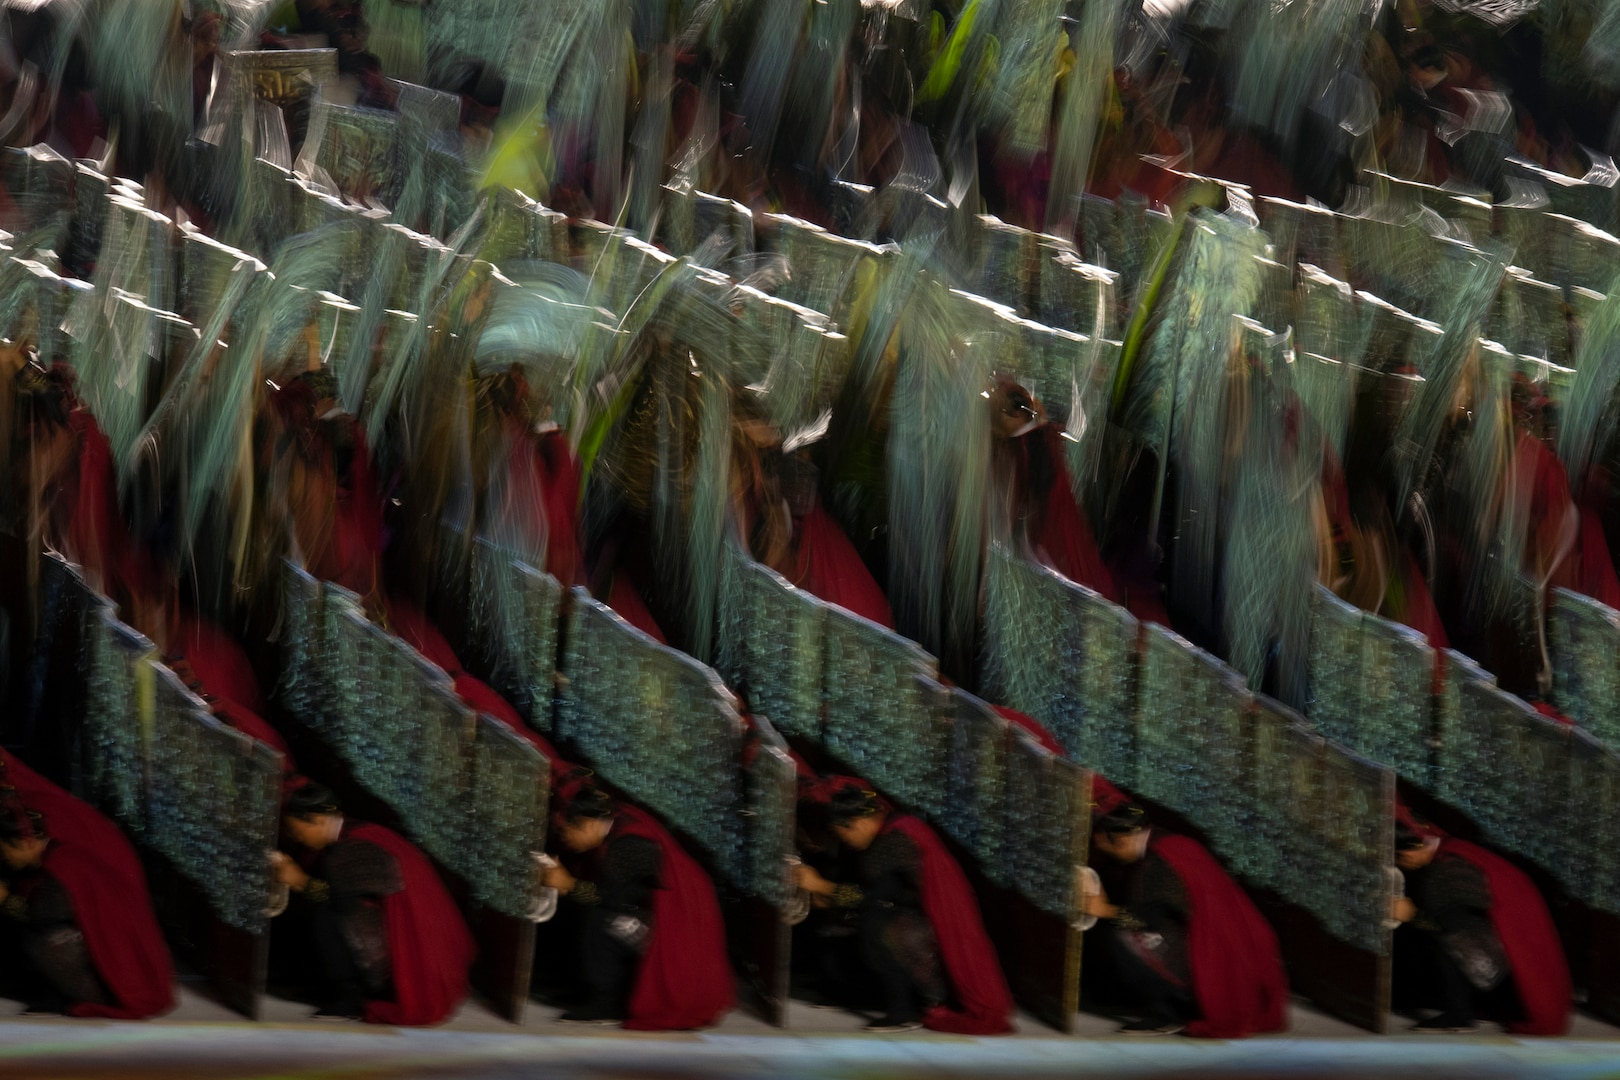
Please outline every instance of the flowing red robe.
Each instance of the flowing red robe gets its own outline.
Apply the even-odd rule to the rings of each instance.
[[[542,753],[554,767],[561,761],[554,747],[527,724],[515,708],[492,687],[466,672],[454,678],[454,688],[460,700],[475,711],[489,716],[502,723]]]
[[[390,630],[433,664],[442,669],[453,679],[465,673],[457,655],[437,626],[419,609],[409,602],[391,593],[384,602]]]
[[[403,889],[382,899],[389,940],[395,998],[391,1001],[370,1001],[365,1004],[364,1019],[370,1023],[409,1026],[434,1025],[448,1018],[468,994],[468,972],[476,953],[475,944],[455,904],[427,857],[401,836],[379,825],[364,823],[346,826],[344,837],[372,843],[392,855],[399,866]]]
[[[296,764],[282,734],[265,720],[266,704],[256,676],[246,655],[237,642],[210,621],[190,613],[181,613],[177,638],[171,643],[201,684],[202,692],[208,698],[214,715],[233,728],[283,754],[285,773],[296,773]]]
[[[1029,734],[1044,748],[1061,757],[1066,753],[1060,742],[1040,723],[1028,715],[1000,705],[993,705],[994,711],[1011,724]]]
[[[898,831],[912,841],[921,855],[920,887],[922,907],[936,935],[944,968],[955,998],[955,1007],[943,1005],[930,1009],[924,1019],[925,1026],[937,1031],[970,1035],[994,1035],[1012,1032],[1013,1000],[993,947],[984,928],[978,906],[966,876],[935,833],[920,819],[907,815],[892,814],[884,821],[883,832]]]
[[[611,609],[632,626],[646,634],[660,644],[667,645],[668,641],[636,587],[629,573],[621,568],[614,573],[606,603]]]
[[[578,512],[581,478],[579,464],[562,432],[554,430],[535,435],[525,432],[513,433],[503,516],[533,544],[545,543],[545,571],[558,579],[565,588],[581,583],[583,567],[580,552]]]
[[[474,711],[486,714],[501,722],[540,751],[551,763],[559,760],[555,748],[529,727],[520,714],[498,691],[466,671],[441,631],[427,616],[408,602],[391,595],[384,600],[392,631],[414,649],[449,674],[458,698]]]
[[[895,629],[893,614],[887,598],[842,529],[817,501],[811,511],[796,522],[797,530],[792,578],[794,584],[822,600],[838,606],[891,630]]]
[[[110,820],[42,777],[0,749],[0,779],[15,789],[16,797],[24,807],[38,812],[50,842],[42,865],[69,894],[94,967],[117,1004],[109,1006],[80,1003],[70,1007],[70,1015],[119,1019],[142,1019],[166,1012],[174,1006],[174,975],[171,959],[150,903],[143,867],[131,844]]]
[[[658,822],[638,808],[620,804],[612,828],[616,835],[641,837],[656,844],[660,852],[659,887],[653,891],[651,936],[630,996],[626,1029],[647,1031],[696,1029],[714,1025],[734,1004],[734,978],[727,958],[725,930],[715,889],[707,873]]]
[[[1566,1034],[1573,1005],[1572,983],[1561,942],[1543,898],[1529,878],[1507,860],[1472,843],[1443,836],[1436,858],[1460,858],[1476,866],[1485,875],[1492,899],[1490,918],[1507,955],[1525,1018],[1507,1025],[1514,1034],[1554,1036]]]
[[[1035,529],[1029,539],[1039,561],[1071,580],[1094,590],[1116,604],[1121,601],[1121,595],[1102,557],[1088,520],[1075,499],[1063,449],[1061,430],[1054,424],[1044,424],[1012,442],[1017,459],[1019,493],[1022,499],[1033,500],[1037,507]],[[1038,454],[1045,458],[1051,481],[1044,491],[1035,489],[1031,456]]]
[[[1609,477],[1607,468],[1595,467],[1589,473],[1579,505],[1581,527],[1578,550],[1582,571],[1579,591],[1613,608],[1620,608],[1620,575],[1616,572],[1603,524],[1603,513],[1609,497]]]
[[[1286,1029],[1289,990],[1275,934],[1249,898],[1202,845],[1184,836],[1155,832],[1150,842],[1152,852],[1165,861],[1183,882],[1189,904],[1188,955],[1194,994],[1201,1016],[1187,1026],[1188,1035],[1207,1038],[1238,1038]]]
[[[181,613],[178,640],[171,643],[173,650],[185,660],[210,696],[229,701],[256,715],[263,716],[268,709],[255,673],[247,656],[238,643],[211,621],[190,613]]]
[[[381,499],[366,446],[366,435],[362,425],[354,423],[352,427],[355,446],[346,485],[340,482],[337,489],[331,535],[324,551],[318,553],[304,552],[307,568],[317,579],[335,583],[362,597],[370,596],[377,584],[377,563],[383,548],[384,525]],[[331,469],[331,451],[328,447],[324,452]]]
[[[1561,532],[1566,515],[1577,514],[1579,524],[1574,545],[1552,570],[1549,587],[1561,587],[1587,595],[1613,607],[1620,607],[1620,583],[1609,550],[1599,514],[1589,507],[1578,507],[1571,492],[1567,470],[1549,446],[1528,432],[1521,432],[1515,444],[1514,465],[1520,498],[1527,500],[1528,554],[1551,555],[1562,542]],[[1589,480],[1588,500],[1602,497],[1596,486]]]

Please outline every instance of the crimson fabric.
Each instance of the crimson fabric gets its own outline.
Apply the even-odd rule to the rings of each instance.
[[[176,650],[197,676],[209,696],[230,701],[248,712],[262,716],[267,712],[267,706],[251,662],[237,641],[211,621],[189,612],[182,612],[179,621],[179,638]]]
[[[1589,472],[1580,500],[1581,526],[1579,554],[1581,561],[1581,592],[1611,607],[1620,608],[1620,577],[1614,565],[1603,524],[1604,512],[1609,500],[1610,482],[1609,470],[1601,466],[1594,466]]]
[[[1541,895],[1527,875],[1501,857],[1474,844],[1450,837],[1435,826],[1419,826],[1418,831],[1442,837],[1436,858],[1461,858],[1484,872],[1492,900],[1490,916],[1508,959],[1525,1018],[1507,1026],[1514,1034],[1556,1036],[1567,1033],[1573,998],[1571,978],[1559,936]],[[1414,824],[1408,812],[1404,820],[1410,825]]]
[[[422,612],[409,602],[399,597],[391,595],[384,600],[390,630],[414,649],[455,679],[464,673],[458,657],[436,625]]]
[[[810,512],[797,521],[797,537],[792,578],[794,584],[815,596],[889,629],[895,629],[893,614],[888,600],[844,532],[818,502]]]
[[[902,833],[915,844],[921,854],[920,883],[923,910],[933,928],[957,1007],[942,1005],[929,1010],[923,1021],[932,1030],[968,1035],[994,1035],[1012,1032],[1013,1001],[995,952],[986,933],[974,895],[963,871],[930,827],[911,815],[892,815],[885,820],[882,831]]]
[[[657,844],[661,855],[659,886],[652,895],[652,933],[632,990],[625,1028],[632,1030],[684,1030],[712,1026],[734,1005],[734,979],[727,959],[725,931],[714,886],[704,870],[659,823],[638,808],[622,804],[616,810],[613,831],[620,836],[637,836]]]
[[[1577,551],[1580,573],[1576,590],[1613,608],[1620,608],[1620,579],[1610,553],[1600,511],[1590,507],[1583,507],[1580,512],[1580,531]]]
[[[80,408],[70,413],[70,425],[78,441],[78,492],[69,532],[71,553],[83,566],[104,569],[108,562],[110,530],[117,517],[109,481],[112,471],[110,442],[87,410]]]
[[[830,803],[831,799],[841,791],[849,789],[870,792],[875,800],[875,805],[879,811],[886,814],[891,812],[892,806],[885,797],[875,791],[865,780],[855,777],[831,774],[818,779],[806,793],[806,797],[821,803]]]
[[[1093,773],[1092,786],[1092,804],[1094,815],[1105,816],[1131,800],[1124,792],[1100,774]]]
[[[475,955],[475,944],[456,905],[428,859],[417,848],[389,829],[369,823],[346,824],[344,836],[374,844],[396,858],[404,888],[382,900],[391,953],[395,998],[391,1001],[367,1001],[363,1018],[370,1023],[409,1026],[433,1025],[447,1019],[468,994],[468,972]]]
[[[1162,600],[1158,584],[1150,579],[1137,582],[1126,579],[1116,586],[1123,594],[1120,602],[1140,623],[1152,623],[1169,628],[1173,627],[1170,615]],[[1121,582],[1123,576],[1116,573],[1115,582]]]
[[[579,534],[578,508],[580,500],[580,466],[565,436],[559,431],[551,431],[540,435],[535,455],[541,464],[545,510],[550,527],[547,536],[546,570],[567,588],[583,581],[583,564]]]
[[[305,553],[310,572],[319,579],[333,582],[363,597],[371,595],[377,584],[377,561],[383,548],[383,522],[382,503],[367,450],[366,435],[362,424],[352,423],[354,446],[348,477],[336,477],[337,491],[331,538],[324,553]],[[333,468],[331,449],[326,447],[327,468]]]
[[[279,731],[258,715],[227,699],[222,699],[211,705],[214,715],[229,726],[274,749],[283,756],[283,773],[289,775],[296,772],[296,763],[284,738]]]
[[[1533,702],[1534,709],[1542,715],[1557,722],[1562,725],[1571,727],[1575,726],[1573,720],[1550,704],[1544,701]]]
[[[93,587],[117,599],[120,589],[151,589],[158,576],[145,552],[135,548],[118,507],[117,473],[113,472],[112,445],[89,411],[77,407],[68,419],[79,446],[78,491],[73,502],[73,518],[68,525],[68,556],[80,564]]]
[[[132,846],[111,821],[0,750],[4,781],[15,789],[18,802],[40,814],[43,827],[51,840],[43,865],[68,891],[93,964],[117,1004],[110,1006],[75,1004],[70,1009],[71,1015],[136,1020],[164,1013],[174,1006],[172,963],[150,903],[143,867]]]
[[[610,608],[629,623],[661,644],[667,645],[668,641],[626,571],[618,569],[613,576],[607,603]]]
[[[464,672],[454,678],[454,688],[462,702],[477,712],[486,714],[499,721],[541,752],[551,764],[560,760],[555,749],[547,740],[531,729],[514,707],[492,687],[473,676]]]
[[[284,773],[296,772],[296,764],[281,733],[263,719],[267,707],[255,673],[247,656],[238,643],[211,621],[190,612],[182,612],[179,617],[178,633],[175,645],[182,659],[201,683],[203,694],[212,699],[211,705],[214,715],[233,728],[271,747],[283,755]]]
[[[1552,570],[1548,586],[1569,589],[1594,598],[1612,607],[1620,607],[1620,585],[1602,526],[1601,503],[1597,503],[1607,485],[1596,477],[1589,477],[1585,504],[1578,507],[1572,494],[1567,471],[1550,447],[1527,432],[1520,432],[1515,448],[1515,466],[1521,499],[1528,499],[1528,556],[1550,556],[1562,541],[1561,528],[1567,514],[1577,514],[1578,527],[1574,546]]]
[[[515,529],[529,547],[545,546],[545,570],[568,587],[580,582],[581,567],[577,509],[580,483],[579,468],[565,437],[555,430],[536,435],[509,421],[510,450],[507,483],[502,514],[508,526]]]
[[[1041,561],[1071,580],[1095,590],[1116,604],[1121,598],[1112,576],[1102,558],[1089,523],[1074,497],[1063,450],[1061,428],[1048,422],[1018,440],[1026,453],[1040,453],[1047,459],[1052,475],[1050,486],[1045,492],[1029,492],[1032,496],[1043,500],[1038,534],[1031,538]],[[1021,458],[1020,465],[1028,472],[1028,464]],[[1039,444],[1029,444],[1025,440],[1040,440]]]
[[[1033,736],[1041,746],[1059,756],[1063,756],[1065,752],[1063,747],[1049,731],[1031,717],[1015,710],[999,705],[991,706],[997,714],[1010,723]]]
[[[1397,621],[1423,634],[1431,647],[1440,652],[1449,648],[1449,639],[1436,605],[1415,556],[1409,551],[1403,551],[1400,556],[1403,561],[1401,571],[1402,603],[1398,606]]]
[[[1289,990],[1275,934],[1248,897],[1203,846],[1184,836],[1155,832],[1150,842],[1152,851],[1165,861],[1183,882],[1189,904],[1188,949],[1194,994],[1201,1016],[1187,1026],[1188,1035],[1207,1038],[1238,1038],[1286,1029]]]

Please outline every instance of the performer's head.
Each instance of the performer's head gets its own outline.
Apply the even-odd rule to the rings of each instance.
[[[1009,378],[1001,377],[987,396],[991,403],[993,429],[998,438],[1013,439],[1028,433],[1046,422],[1045,412],[1039,401],[1024,387]]]
[[[1431,834],[1420,827],[1415,829],[1404,822],[1398,822],[1396,828],[1395,846],[1397,864],[1404,870],[1417,870],[1431,864],[1441,844],[1440,837]]]
[[[48,844],[48,839],[33,812],[18,807],[0,808],[0,864],[12,870],[20,870],[41,864]]]
[[[863,851],[870,847],[880,832],[887,817],[887,806],[876,792],[862,786],[845,786],[833,793],[827,804],[828,821],[841,843],[857,851]]]
[[[605,842],[612,829],[616,807],[610,795],[593,785],[586,782],[565,802],[556,816],[555,827],[558,839],[565,848],[576,853],[582,853],[595,849]]]
[[[1146,856],[1152,830],[1145,812],[1140,806],[1126,801],[1094,816],[1092,848],[1124,863],[1138,862]]]
[[[308,849],[318,851],[332,844],[340,837],[343,822],[342,809],[332,792],[323,785],[306,780],[290,792],[284,799],[282,814],[283,831],[292,841]]]

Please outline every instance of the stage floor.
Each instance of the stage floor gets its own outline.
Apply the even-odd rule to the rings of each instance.
[[[1366,1034],[1295,1003],[1290,1034],[1228,1044],[1177,1038],[1131,1039],[1114,1036],[1114,1022],[1082,1014],[1076,1036],[1061,1036],[1023,1016],[1017,1037],[977,1040],[918,1032],[899,1036],[864,1036],[856,1016],[794,1004],[787,1031],[734,1012],[718,1030],[662,1036],[556,1025],[553,1010],[533,1004],[522,1025],[508,1024],[473,1002],[445,1026],[424,1031],[312,1022],[307,1006],[271,999],[259,1024],[242,1020],[185,985],[178,1010],[160,1021],[133,1023],[16,1017],[17,1005],[0,1001],[0,1076],[10,1080],[77,1080],[88,1077],[191,1080],[237,1077],[381,1080],[388,1078],[651,1080],[665,1078],[910,1080],[925,1077],[1101,1077],[1138,1080],[1196,1077],[1357,1078],[1432,1080],[1521,1077],[1585,1080],[1620,1077],[1620,1030],[1580,1016],[1570,1036],[1559,1040],[1515,1039],[1494,1029],[1463,1037]]]

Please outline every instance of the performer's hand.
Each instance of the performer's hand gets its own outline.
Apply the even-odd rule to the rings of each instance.
[[[1405,897],[1399,897],[1394,899],[1392,906],[1392,919],[1403,923],[1410,922],[1418,916],[1415,904],[1409,899]]]
[[[278,851],[271,855],[273,874],[278,882],[286,885],[294,891],[302,892],[311,877],[291,858],[284,853]]]
[[[796,869],[796,875],[798,886],[808,892],[829,897],[837,888],[834,884],[826,879],[810,866],[801,864]]]
[[[572,891],[576,883],[576,879],[563,867],[559,865],[544,868],[542,872],[541,881],[544,887],[556,889],[559,893],[566,894]]]
[[[1082,909],[1084,914],[1101,919],[1110,919],[1116,916],[1119,908],[1110,902],[1105,892],[1099,892],[1094,894],[1088,893],[1083,896]]]

